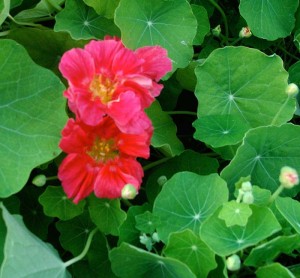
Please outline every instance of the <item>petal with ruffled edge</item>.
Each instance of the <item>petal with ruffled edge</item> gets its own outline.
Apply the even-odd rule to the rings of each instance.
[[[81,199],[83,199],[92,193],[94,188],[93,187],[94,183],[98,170],[97,168],[93,167],[91,163],[91,159],[87,156],[75,154],[69,154],[62,162],[59,168],[58,172],[58,176],[62,183],[62,186],[68,198],[74,198],[73,202],[77,204]]]

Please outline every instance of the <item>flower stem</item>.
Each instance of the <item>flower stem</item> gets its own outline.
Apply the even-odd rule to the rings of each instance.
[[[46,180],[49,181],[53,180],[57,180],[59,178],[56,176],[52,176],[50,177],[46,177]]]
[[[269,200],[269,203],[272,203],[279,195],[283,190],[284,188],[285,187],[281,184],[277,189],[271,196]]]
[[[95,229],[91,231],[89,235],[85,246],[83,250],[79,255],[64,263],[64,265],[66,268],[71,265],[79,261],[84,258],[84,257],[87,253],[91,244],[93,237],[98,230],[98,228],[95,228]]]
[[[19,25],[24,25],[38,27],[42,27],[42,25],[33,23],[31,22],[23,22],[15,20],[9,13],[8,18],[10,19],[15,23]]]
[[[168,157],[164,157],[166,158],[163,158],[154,162],[148,164],[143,167],[144,172],[145,171],[150,169],[163,163],[169,160],[170,158]]]
[[[228,24],[226,16],[222,8],[213,0],[209,0],[209,1],[220,13],[223,19],[225,28],[225,43],[228,44],[228,40],[229,34]]]
[[[186,111],[166,111],[167,114],[172,115],[190,115],[197,116],[197,113],[196,112]]]

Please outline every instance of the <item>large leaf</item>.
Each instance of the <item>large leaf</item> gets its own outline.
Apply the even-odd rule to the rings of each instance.
[[[278,179],[281,167],[288,165],[300,171],[300,127],[292,124],[285,124],[279,127],[271,126],[255,128],[247,132],[242,145],[239,147],[235,156],[228,166],[224,168],[220,176],[227,181],[231,192],[234,190],[234,183],[238,181],[240,177],[245,177],[251,175],[251,182],[261,187],[272,191],[276,190],[279,184],[279,180]],[[287,192],[291,194],[295,193],[293,189]]]
[[[260,241],[270,236],[281,229],[280,225],[271,210],[265,207],[258,207],[251,205],[252,214],[249,218],[246,226],[239,226],[237,225],[229,227],[226,225],[225,221],[218,217],[220,210],[218,210],[202,224],[201,228],[200,237],[215,253],[221,256],[226,256],[243,249],[249,246],[254,245]]]
[[[209,249],[207,245],[194,233],[190,230],[186,230],[178,233],[172,233],[169,240],[168,244],[164,250],[164,254],[168,257],[174,258],[186,264],[194,273],[198,278],[207,277],[207,275],[212,269],[216,268],[217,264],[215,260],[215,255],[213,251]]]
[[[197,28],[197,32],[193,42],[193,44],[197,45],[201,45],[202,44],[205,37],[210,30],[210,25],[207,12],[205,8],[203,6],[195,5],[191,5],[193,12],[197,20],[198,26]]]
[[[131,278],[145,278],[143,277],[152,278],[164,277],[183,278],[194,278],[196,277],[192,272],[186,265],[179,261],[171,258],[165,258],[145,251],[128,244],[122,243],[120,247],[115,248],[110,252],[109,256],[112,263],[112,268],[114,272],[118,277]]]
[[[10,0],[3,0],[2,2],[1,0],[0,7],[0,27],[2,24],[5,20],[9,14],[10,6]]]
[[[294,15],[297,9],[299,2],[298,0],[274,0],[270,1],[260,0],[241,0],[239,9],[242,16],[246,20],[248,25],[255,36],[269,40],[274,40],[285,37],[291,34],[295,24],[295,19]]]
[[[23,47],[11,40],[0,40],[1,49],[0,56],[1,64],[0,87],[1,96],[0,101],[0,157],[6,157],[0,160],[0,197],[6,197],[20,190],[26,182],[32,169],[39,165],[48,161],[56,157],[60,152],[58,145],[61,130],[67,119],[65,112],[65,101],[62,96],[62,92],[64,87],[60,80],[51,72],[34,64]]]
[[[265,125],[279,125],[286,122],[292,118],[295,110],[295,99],[289,99],[285,91],[288,84],[288,74],[283,67],[283,63],[279,56],[268,56],[258,50],[245,47],[226,47],[212,52],[205,62],[197,67],[195,71],[198,80],[195,93],[199,103],[198,110],[198,118],[209,115],[236,115],[250,127],[255,127]],[[224,126],[222,130],[226,130]],[[230,117],[227,121],[229,123]]]
[[[38,238],[27,229],[22,221],[21,217],[17,215],[15,216],[11,215],[1,203],[2,213],[7,229],[7,235],[5,241],[5,257],[1,268],[0,277],[12,277],[16,278],[21,277],[26,277],[37,278],[41,277],[48,278],[55,277],[59,278],[70,277],[63,262],[62,262],[54,248],[51,245],[47,244]]]
[[[296,278],[290,270],[279,263],[273,263],[259,268],[256,272],[256,277],[259,278],[266,278],[270,277],[275,278]]]
[[[192,44],[197,30],[197,21],[194,16],[191,8],[186,0],[174,0],[170,1],[158,0],[121,0],[119,5],[115,12],[115,21],[117,25],[121,30],[122,34],[122,40],[127,47],[135,49],[142,46],[151,45],[160,45],[168,50],[168,54],[173,62],[173,68],[185,67],[192,58],[193,54]]]
[[[180,153],[184,150],[184,147],[180,140],[177,138],[176,133],[177,129],[175,124],[173,123],[172,119],[166,112],[162,111],[160,104],[156,101],[147,109],[147,113],[151,120],[154,127],[154,133],[151,140],[151,145],[156,148],[159,148],[165,155],[170,156],[178,155]]]
[[[65,8],[61,12],[56,15],[56,22],[54,28],[55,31],[65,31],[70,33],[71,37],[75,39],[90,39],[94,38],[101,39],[108,35],[119,35],[119,29],[115,25],[113,21],[97,14],[94,9],[85,5],[83,1],[71,0],[67,0]]]
[[[212,174],[208,176],[202,176],[189,172],[181,172],[176,174],[166,183],[154,202],[153,211],[154,216],[158,217],[160,221],[157,230],[159,236],[163,242],[167,242],[170,233],[184,230],[185,229],[191,229],[194,233],[198,234],[201,223],[208,217],[222,204],[228,200],[228,192],[226,184],[217,174]]]

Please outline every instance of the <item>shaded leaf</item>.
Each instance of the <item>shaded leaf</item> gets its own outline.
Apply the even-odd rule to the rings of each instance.
[[[97,13],[98,14],[108,18],[113,18],[115,10],[118,5],[120,1],[121,0],[103,0],[99,1],[97,0],[84,0],[85,3],[89,6],[94,8],[94,9]]]

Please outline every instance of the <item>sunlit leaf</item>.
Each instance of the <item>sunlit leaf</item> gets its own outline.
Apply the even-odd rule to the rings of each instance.
[[[6,158],[0,160],[0,197],[6,197],[17,192],[25,185],[30,173],[33,168],[54,158],[61,152],[58,146],[61,131],[67,119],[65,112],[65,101],[62,95],[64,87],[60,80],[51,72],[34,64],[23,47],[11,40],[0,40],[1,50],[0,54],[1,66],[0,87],[1,96],[0,101],[0,156]]]
[[[273,263],[259,268],[256,272],[256,277],[259,278],[266,278],[270,277],[275,278],[296,278],[290,270],[279,263]]]
[[[205,36],[209,33],[210,29],[210,25],[206,9],[204,7],[197,5],[191,5],[192,9],[193,12],[197,20],[198,25],[196,35],[193,42],[194,45],[200,45],[203,43],[204,39]]]
[[[98,1],[100,0],[84,0],[84,1],[88,6],[93,7],[97,14],[104,16],[108,18],[113,18],[115,10],[118,5],[120,1],[121,0],[104,0]]]
[[[0,7],[0,27],[1,25],[5,20],[9,14],[10,6],[10,0],[3,0],[2,2],[1,0]]]
[[[190,229],[198,235],[200,226],[206,218],[210,216],[218,207],[228,200],[228,192],[226,184],[217,174],[213,174],[206,176],[202,176],[189,172],[181,172],[176,174],[169,180],[164,185],[161,191],[154,202],[153,211],[154,216],[158,217],[160,221],[159,225],[157,227],[157,231],[161,240],[166,243],[170,234],[170,233],[184,230],[185,229]]]

